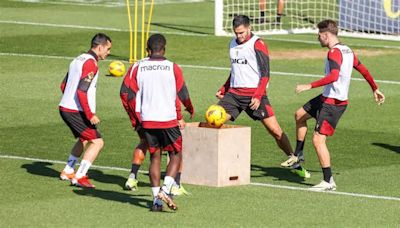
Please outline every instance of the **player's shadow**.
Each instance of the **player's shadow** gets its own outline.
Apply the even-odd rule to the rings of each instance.
[[[86,189],[78,188],[73,190],[73,192],[79,195],[84,196],[94,197],[117,202],[123,203],[127,203],[140,207],[146,208],[150,208],[152,205],[152,200],[149,200],[142,197],[147,197],[148,199],[149,195],[136,195],[125,193],[113,191],[104,190],[96,189]]]
[[[271,176],[277,178],[274,180],[279,181],[284,181],[298,183],[303,185],[312,186],[312,184],[307,183],[303,183],[305,182],[305,178],[303,178],[294,173],[289,169],[276,167],[265,167],[257,165],[251,165],[251,170],[257,172],[261,172],[260,174],[250,176],[253,178],[267,176]],[[315,171],[310,171],[313,172]]]
[[[208,32],[196,31],[192,29],[188,29],[191,28],[195,27],[200,28],[208,28],[212,29],[211,27],[199,26],[192,26],[187,25],[188,28],[182,28],[186,26],[185,25],[175,24],[166,23],[162,23],[152,22],[151,25],[159,26],[159,27],[171,29],[179,31],[192,33],[205,35],[209,35],[213,34],[212,32]]]
[[[381,147],[383,148],[397,153],[400,154],[400,146],[396,146],[384,143],[372,143],[372,145]]]
[[[95,169],[92,169],[88,171],[88,174],[90,178],[98,182],[106,183],[111,184],[117,184],[122,188],[124,188],[125,183],[127,179],[126,178],[121,176],[108,174],[104,174],[103,171]],[[138,184],[138,187],[150,187],[150,184],[146,183],[140,181]]]
[[[47,162],[35,162],[28,164],[24,164],[20,167],[26,169],[27,172],[34,175],[45,176],[53,178],[58,178],[60,174],[59,171],[57,171],[49,167],[53,165],[53,163]]]

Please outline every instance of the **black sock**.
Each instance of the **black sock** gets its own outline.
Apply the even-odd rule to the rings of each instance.
[[[260,12],[260,17],[264,18],[263,17],[265,16],[265,12],[263,11]]]
[[[304,145],[304,141],[297,140],[296,143],[296,148],[294,153],[297,157],[299,153],[301,151],[303,151]]]
[[[282,14],[277,14],[276,19],[276,21],[280,23],[281,22],[281,18]]]
[[[134,174],[136,179],[137,179],[137,174],[140,167],[140,165],[134,164],[132,164],[131,169],[131,173],[133,173]]]
[[[302,166],[300,165],[295,168],[297,170],[302,170]]]
[[[330,181],[330,179],[332,176],[331,168],[329,167],[325,167],[327,168],[322,168],[324,178],[324,182],[325,181],[329,183]]]
[[[175,178],[175,181],[177,185],[180,185],[181,172],[178,172]]]

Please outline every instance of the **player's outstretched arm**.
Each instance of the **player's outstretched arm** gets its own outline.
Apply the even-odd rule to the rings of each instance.
[[[296,86],[295,93],[298,94],[299,94],[304,91],[310,90],[312,88],[311,84],[300,84]]]

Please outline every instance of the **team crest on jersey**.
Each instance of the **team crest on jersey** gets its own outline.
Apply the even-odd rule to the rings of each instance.
[[[92,81],[94,77],[94,73],[92,72],[90,72],[85,79],[86,82],[91,82]]]

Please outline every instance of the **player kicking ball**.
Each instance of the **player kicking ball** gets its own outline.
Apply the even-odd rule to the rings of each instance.
[[[318,35],[318,39],[322,47],[326,47],[329,49],[325,63],[325,77],[309,84],[296,85],[296,94],[318,87],[324,86],[322,94],[308,101],[304,106],[297,110],[295,114],[296,123],[297,143],[295,153],[296,154],[283,163],[289,164],[293,164],[297,162],[303,150],[304,142],[307,131],[307,120],[312,118],[316,119],[316,124],[313,135],[312,141],[318,157],[323,173],[323,180],[318,184],[310,188],[310,190],[317,191],[323,191],[336,190],[336,184],[332,175],[330,156],[326,143],[327,137],[333,135],[339,120],[347,108],[348,102],[348,94],[352,70],[353,68],[360,72],[372,89],[375,100],[379,105],[383,103],[385,99],[384,95],[379,90],[373,78],[367,69],[360,61],[353,51],[347,46],[341,43],[338,38],[338,28],[336,22],[332,20],[324,20],[317,25],[319,30]]]

